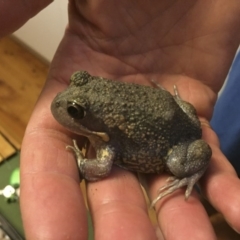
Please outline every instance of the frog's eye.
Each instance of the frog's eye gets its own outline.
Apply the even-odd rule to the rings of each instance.
[[[76,119],[82,119],[85,115],[86,113],[84,108],[80,105],[75,102],[68,102],[67,109],[68,114],[73,118]]]

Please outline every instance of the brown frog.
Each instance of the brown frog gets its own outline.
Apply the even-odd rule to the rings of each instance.
[[[51,110],[54,117],[58,122],[71,131],[80,135],[86,136],[96,151],[96,158],[92,159],[87,159],[79,149],[75,141],[73,146],[67,146],[75,152],[81,177],[91,181],[95,181],[107,176],[111,170],[112,164],[115,164],[126,169],[142,173],[155,173],[160,174],[165,171],[174,175],[166,185],[160,189],[158,197],[153,202],[153,204],[164,196],[183,186],[188,186],[184,196],[188,199],[194,185],[204,173],[209,163],[211,155],[211,149],[207,143],[201,139],[202,131],[195,109],[191,104],[182,100],[179,96],[176,87],[174,87],[175,95],[173,96],[167,91],[161,87],[157,88],[130,83],[125,83],[91,75],[85,71],[78,71],[71,76],[70,85],[66,90],[58,94],[54,99],[51,105]]]

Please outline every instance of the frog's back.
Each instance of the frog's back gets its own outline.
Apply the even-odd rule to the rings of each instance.
[[[134,84],[128,84],[121,82],[114,81],[100,78],[92,82],[89,91],[89,95],[92,102],[90,105],[95,107],[91,110],[97,118],[102,120],[105,129],[100,130],[108,133],[110,137],[110,144],[117,150],[116,163],[126,168],[142,172],[162,172],[164,159],[169,151],[175,144],[188,139],[197,139],[201,137],[201,129],[197,126],[193,124],[189,118],[178,105],[170,93],[162,89]],[[99,129],[93,129],[96,131]]]

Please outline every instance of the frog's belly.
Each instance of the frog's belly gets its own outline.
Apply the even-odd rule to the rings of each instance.
[[[114,162],[117,165],[128,170],[136,172],[145,173],[159,173],[163,172],[164,168],[164,165],[162,160],[158,159],[150,159],[146,158],[144,159],[137,159],[136,161],[131,159],[124,159],[120,161],[118,160]]]
[[[117,164],[118,166],[134,172],[145,173],[159,173],[163,172],[164,168],[164,164],[160,161],[159,160],[154,163],[152,161],[151,163],[144,161],[142,163],[124,162],[115,162],[116,166]]]
[[[111,142],[116,152],[116,156],[114,160],[114,164],[129,170],[137,172],[146,173],[162,173],[164,169],[165,155],[166,157],[170,148],[169,142],[164,142],[164,144],[149,144],[149,142],[144,142],[146,143],[140,144],[134,142],[130,139],[124,139],[124,141],[120,140]]]

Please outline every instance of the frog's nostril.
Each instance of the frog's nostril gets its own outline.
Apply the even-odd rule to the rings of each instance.
[[[57,101],[55,104],[56,107],[60,107],[60,101]]]

